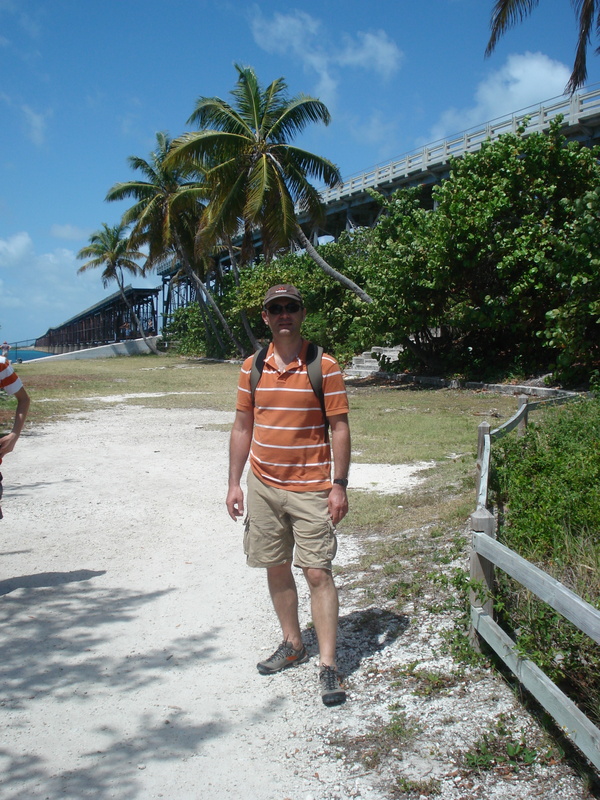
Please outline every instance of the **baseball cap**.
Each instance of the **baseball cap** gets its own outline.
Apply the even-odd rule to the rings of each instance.
[[[303,306],[303,300],[299,291],[295,286],[288,284],[280,284],[272,287],[267,291],[263,303],[264,308],[272,301],[282,298],[286,298],[295,300]]]

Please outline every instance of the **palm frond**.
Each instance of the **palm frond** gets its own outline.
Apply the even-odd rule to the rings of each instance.
[[[284,141],[294,137],[300,133],[311,123],[321,123],[328,125],[331,119],[328,109],[320,100],[304,95],[298,95],[287,104],[278,117],[273,123],[265,138],[271,139],[275,141]]]
[[[270,186],[270,175],[269,164],[266,156],[262,155],[255,163],[249,173],[247,179],[247,185],[245,193],[244,215],[251,223],[256,224],[259,218],[265,201],[265,197],[269,190]]]
[[[573,0],[575,11],[578,17],[579,31],[573,70],[566,88],[566,92],[572,94],[581,86],[585,83],[587,76],[587,49],[590,42],[594,18],[596,15],[596,0]],[[600,20],[600,9],[599,7],[596,23],[597,27]]]
[[[485,53],[486,56],[491,55],[498,41],[506,31],[527,17],[535,7],[539,4],[539,0],[497,0],[493,8],[490,29],[491,27],[491,33]]]
[[[330,187],[334,187],[342,182],[341,174],[338,167],[328,159],[318,156],[305,150],[288,145],[286,149],[286,155],[288,159],[293,160],[294,164],[307,175],[321,182]]]

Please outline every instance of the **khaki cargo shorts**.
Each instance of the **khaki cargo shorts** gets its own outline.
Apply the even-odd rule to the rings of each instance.
[[[244,537],[244,550],[249,566],[266,568],[279,565],[292,560],[295,566],[303,568],[319,568],[330,570],[337,550],[337,542],[333,525],[328,510],[328,491],[302,492],[289,491],[266,485],[250,470],[248,474],[247,504],[248,508]]]

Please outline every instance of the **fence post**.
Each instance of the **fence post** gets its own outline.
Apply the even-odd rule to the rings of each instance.
[[[478,427],[477,457],[476,466],[476,503],[479,497],[482,467],[483,454],[484,450],[485,437],[490,431],[490,423],[483,421]]]
[[[524,436],[526,432],[528,421],[528,396],[523,394],[518,396],[518,406],[520,410],[525,405],[525,411],[523,416],[519,422],[518,427],[518,436]]]
[[[474,548],[472,542],[470,557],[470,580],[473,587],[474,582],[481,586],[481,593],[474,588],[470,588],[469,602],[471,607],[482,608],[484,612],[493,617],[494,566],[492,562],[477,553]],[[495,520],[493,514],[485,508],[478,508],[470,516],[472,533],[482,533],[495,538]],[[479,641],[475,629],[471,626],[469,636],[472,646],[479,650]]]

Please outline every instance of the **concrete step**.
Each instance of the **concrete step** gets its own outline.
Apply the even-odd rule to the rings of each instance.
[[[373,354],[383,355],[392,361],[397,360],[399,352],[403,349],[400,347],[373,347],[372,349],[365,351],[360,355],[354,357],[351,363],[345,371],[346,376],[359,378],[368,377],[376,373],[380,370],[379,361],[373,357]]]

